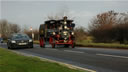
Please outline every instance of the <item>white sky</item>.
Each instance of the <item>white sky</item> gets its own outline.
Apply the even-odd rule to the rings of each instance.
[[[61,1],[48,1],[40,0],[36,1],[32,0],[23,1],[19,0],[20,1],[10,0],[3,0],[1,1],[0,2],[0,17],[1,19],[5,19],[9,21],[10,22],[14,23],[19,24],[23,27],[25,25],[29,27],[38,28],[40,24],[41,24],[46,20],[48,15],[54,15],[62,11],[66,11],[70,16],[74,17],[74,21],[76,24],[76,26],[85,26],[83,27],[88,28],[88,24],[91,19],[98,14],[104,12],[108,11],[113,10],[117,12],[128,12],[128,1],[124,0],[126,1],[113,0],[105,1],[106,0],[102,1],[95,0],[87,1],[88,0],[84,1],[73,0],[67,1],[68,0],[64,1],[60,0]]]

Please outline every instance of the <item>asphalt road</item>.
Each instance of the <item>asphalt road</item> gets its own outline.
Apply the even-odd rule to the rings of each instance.
[[[16,49],[13,50],[17,51],[30,54],[46,58],[54,60],[63,62],[79,66],[81,67],[90,69],[95,70],[98,72],[128,72],[128,50],[122,50],[112,49],[96,48],[79,47],[73,48],[75,49],[69,48],[58,47],[56,48],[50,48],[49,44],[47,47],[48,48],[40,48],[39,45],[35,44],[33,49],[28,48]],[[7,46],[4,42],[4,44],[0,44],[0,47],[7,48]]]

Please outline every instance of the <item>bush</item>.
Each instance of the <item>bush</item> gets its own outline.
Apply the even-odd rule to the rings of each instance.
[[[94,41],[96,42],[100,42],[109,43],[107,42],[111,43],[114,42],[127,43],[128,39],[128,14],[123,13],[124,14],[126,15],[124,16],[123,17],[122,13],[118,13],[113,11],[108,11],[110,12],[104,12],[106,13],[99,14],[91,21],[91,25],[89,27],[89,34],[90,34],[94,37]]]

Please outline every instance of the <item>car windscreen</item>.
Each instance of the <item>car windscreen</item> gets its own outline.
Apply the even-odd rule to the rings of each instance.
[[[23,34],[16,34],[12,36],[12,39],[30,39],[27,35]]]

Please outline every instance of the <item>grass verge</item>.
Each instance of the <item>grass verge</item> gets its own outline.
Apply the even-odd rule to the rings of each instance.
[[[122,49],[128,49],[128,44],[124,44],[112,43],[95,43],[84,41],[80,41],[82,42],[76,42],[77,47],[78,46],[85,47],[92,47],[105,48],[109,48]],[[34,41],[35,44],[39,44],[39,41]]]
[[[78,70],[69,68],[65,66],[61,65],[60,64],[46,61],[43,61],[38,58],[32,57],[23,56],[10,51],[2,48],[0,48],[0,72],[85,72],[87,71]]]
[[[35,39],[34,44],[39,44],[39,42],[40,41],[36,40]]]
[[[105,48],[109,48],[122,49],[128,49],[128,45],[124,44],[111,43],[87,43],[81,42],[77,42],[77,46],[88,47],[92,47]]]

